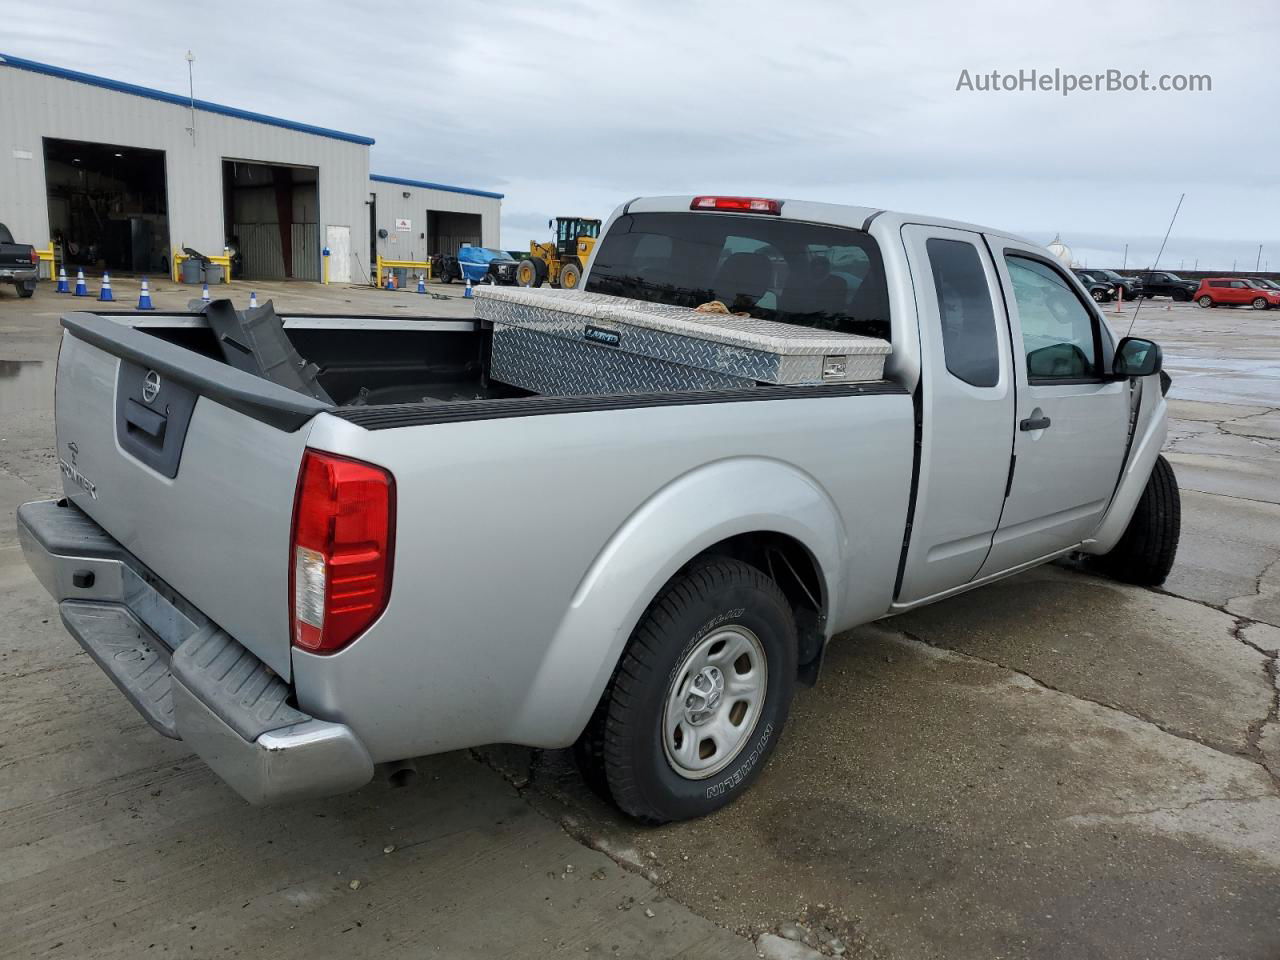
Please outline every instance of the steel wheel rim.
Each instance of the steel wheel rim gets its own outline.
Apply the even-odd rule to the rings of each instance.
[[[768,684],[768,667],[763,645],[754,632],[738,624],[719,627],[698,643],[672,674],[661,722],[661,733],[665,757],[672,770],[684,779],[701,780],[717,774],[737,758],[754,731],[764,705]]]

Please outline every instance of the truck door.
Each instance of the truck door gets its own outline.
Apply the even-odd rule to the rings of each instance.
[[[1109,379],[1114,347],[1110,333],[1093,303],[1071,282],[1061,266],[1033,247],[992,236],[989,240],[1006,294],[1012,331],[1017,392],[1011,482],[998,529],[980,576],[1002,572],[1068,549],[1088,537],[1101,521],[1116,485],[1126,451],[1129,422],[1129,404],[1126,383]]]
[[[1014,389],[1011,335],[1003,308],[999,277],[980,233],[910,223],[901,229],[914,288],[921,346],[920,457],[912,526],[896,603],[905,605],[966,583],[977,574],[987,556],[1000,519],[1013,443]]]

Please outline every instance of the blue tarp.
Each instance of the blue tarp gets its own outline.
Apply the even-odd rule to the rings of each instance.
[[[488,270],[488,264],[494,260],[509,260],[510,256],[506,251],[470,246],[464,246],[459,249],[458,258],[460,269],[463,275],[463,279],[470,279],[473,283],[477,283],[484,279]]]

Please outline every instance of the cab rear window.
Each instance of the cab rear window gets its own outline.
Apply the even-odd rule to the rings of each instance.
[[[594,257],[586,291],[692,308],[717,299],[732,312],[746,313],[755,318],[886,339],[890,336],[888,296],[883,264],[876,242],[864,231],[767,217],[692,212],[688,213],[640,213],[621,216],[608,231]]]

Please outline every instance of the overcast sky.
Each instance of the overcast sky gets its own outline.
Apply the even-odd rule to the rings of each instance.
[[[371,171],[503,191],[503,245],[512,249],[544,235],[549,215],[606,216],[618,202],[642,194],[716,192],[813,199],[914,211],[989,224],[1047,242],[1058,232],[1083,263],[1118,266],[1127,242],[1129,267],[1151,263],[1180,193],[1188,195],[1160,264],[1166,268],[1251,269],[1257,254],[1280,271],[1280,68],[1280,4],[1239,0],[1053,4],[1013,2],[867,2],[640,0],[542,4],[522,2],[384,4],[223,1],[212,8],[137,0],[126,5],[59,0],[6,17],[0,51],[184,94],[187,86],[185,51],[194,50],[196,97],[373,137]],[[1212,92],[957,92],[960,76],[1033,69],[1088,74],[1107,71],[1211,75]]]

